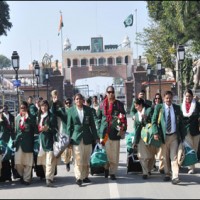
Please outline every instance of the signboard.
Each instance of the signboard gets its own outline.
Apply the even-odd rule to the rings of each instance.
[[[21,80],[13,80],[13,84],[16,88],[17,87],[21,86]]]

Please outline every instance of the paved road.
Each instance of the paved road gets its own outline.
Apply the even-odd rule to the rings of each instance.
[[[17,181],[2,183],[0,183],[0,198],[3,199],[50,199],[96,199],[94,198],[103,199],[172,199],[199,199],[200,195],[200,163],[197,164],[197,173],[193,175],[188,175],[186,169],[181,169],[180,178],[183,181],[178,185],[172,185],[171,182],[163,182],[162,177],[157,171],[153,172],[150,178],[146,180],[142,179],[142,173],[126,173],[126,149],[125,140],[121,140],[120,160],[117,179],[116,181],[111,181],[110,179],[106,179],[101,175],[96,175],[88,177],[92,180],[92,183],[83,185],[82,187],[77,186],[75,182],[73,170],[73,165],[70,172],[66,172],[65,165],[61,164],[58,167],[58,173],[55,179],[56,188],[47,188],[45,185],[45,181],[41,181],[39,178],[34,175],[32,183],[30,186],[23,186]],[[130,132],[132,128],[131,125],[132,122],[130,118],[128,118],[128,124],[129,122],[128,131]]]

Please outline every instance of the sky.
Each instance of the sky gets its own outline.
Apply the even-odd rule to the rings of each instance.
[[[13,51],[17,51],[20,57],[20,69],[28,69],[28,65],[34,60],[41,62],[44,55],[46,53],[53,56],[52,61],[58,59],[60,62],[62,58],[62,50],[61,35],[58,36],[58,31],[60,16],[60,10],[62,13],[64,27],[62,28],[63,42],[67,37],[71,41],[73,51],[78,46],[90,45],[91,37],[102,36],[104,44],[121,44],[125,36],[127,35],[131,41],[133,52],[133,57],[136,58],[136,54],[141,55],[144,53],[142,46],[138,45],[138,54],[136,51],[136,45],[134,45],[136,32],[142,32],[144,28],[149,26],[149,20],[147,10],[147,3],[144,1],[7,1],[10,9],[10,21],[14,26],[7,32],[7,36],[0,36],[0,54],[10,58]],[[125,28],[123,22],[130,14],[134,14],[134,22],[133,26]],[[100,80],[105,80],[105,85],[100,87],[93,84],[93,89],[104,90],[106,85],[112,83],[113,78],[100,78]],[[90,85],[90,81],[94,83],[92,79],[88,80],[78,80],[76,84],[86,83]],[[137,9],[137,15],[135,15],[135,9]]]

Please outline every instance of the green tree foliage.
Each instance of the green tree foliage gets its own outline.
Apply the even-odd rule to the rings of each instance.
[[[7,30],[9,31],[12,26],[12,23],[8,21],[10,20],[9,8],[9,5],[5,2],[7,1],[0,1],[0,36],[3,35],[7,36]]]
[[[11,67],[11,60],[6,57],[2,55],[0,55],[0,69],[7,68]]]
[[[199,32],[200,28],[200,2],[198,1],[147,1],[147,6],[149,11],[149,15],[153,21],[154,21],[164,28],[165,32],[166,35],[172,40],[175,45],[181,44],[185,44],[186,42],[191,41],[195,48],[193,48],[194,53],[199,53],[200,46],[199,42],[200,40],[200,36]]]
[[[176,50],[179,44],[184,45],[187,50],[186,53],[186,58],[182,66],[182,76],[186,87],[192,83],[192,61],[191,55],[193,55],[192,57],[198,57],[200,53],[200,36],[199,32],[200,28],[200,1],[146,1],[147,3],[148,12],[151,22],[150,26],[144,29],[142,33],[137,34],[139,44],[143,45],[145,49],[146,53],[145,53],[149,63],[155,67],[156,62],[156,58],[159,54],[161,56],[163,65],[165,67],[170,67],[175,73]]]

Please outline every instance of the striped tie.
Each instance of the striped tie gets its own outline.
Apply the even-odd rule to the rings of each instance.
[[[170,106],[169,108],[167,120],[167,132],[170,133],[171,131],[171,119],[170,110]]]

